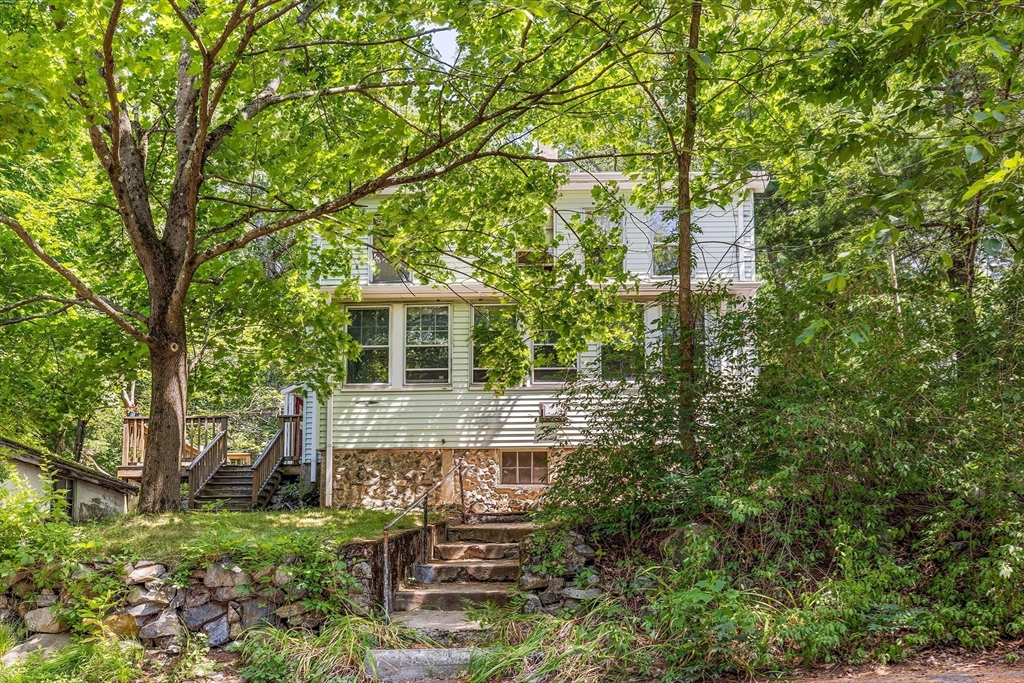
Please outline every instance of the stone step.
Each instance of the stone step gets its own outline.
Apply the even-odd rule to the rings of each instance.
[[[519,565],[518,560],[493,560],[471,559],[428,563],[415,565],[413,569],[413,575],[417,582],[424,584],[479,581],[484,582],[513,582],[517,580],[519,575]]]
[[[453,560],[478,559],[519,559],[519,543],[455,543],[439,543],[434,546],[434,558],[446,561]]]
[[[426,607],[446,611],[464,611],[466,602],[481,606],[485,603],[493,603],[502,606],[508,603],[510,584],[478,583],[443,583],[414,588],[401,588],[396,592],[394,610],[399,611],[407,611]]]
[[[466,513],[463,517],[462,524],[511,523],[525,523],[530,521],[530,517],[529,513]],[[451,525],[461,523],[456,521],[450,521]]]
[[[485,633],[480,621],[469,620],[465,611],[444,611],[433,609],[417,609],[412,611],[394,612],[391,616],[391,622],[396,625],[413,630],[436,642],[447,644],[464,644],[473,641]]]
[[[470,660],[478,651],[474,648],[451,648],[445,649],[369,650],[364,663],[364,674],[370,681],[416,681],[449,679],[461,676],[468,671]]]
[[[520,541],[536,529],[536,525],[530,523],[519,522],[513,523],[459,524],[447,526],[447,538],[448,542],[465,541],[472,541],[490,543],[516,543]]]

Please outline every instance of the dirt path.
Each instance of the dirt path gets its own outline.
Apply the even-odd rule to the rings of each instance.
[[[821,683],[839,681],[847,681],[851,683],[978,683],[991,681],[995,683],[1024,683],[1024,643],[1015,641],[986,652],[973,652],[965,650],[940,650],[923,652],[904,662],[888,666],[871,665],[859,666],[840,665],[829,669],[818,669],[800,672],[791,679],[794,683]]]

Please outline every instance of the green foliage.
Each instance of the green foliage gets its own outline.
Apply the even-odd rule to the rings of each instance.
[[[74,642],[43,661],[38,656],[32,657],[23,665],[0,668],[0,683],[133,683],[143,676],[142,667],[146,652],[138,642],[104,638]]]
[[[7,653],[9,650],[19,644],[25,637],[27,633],[24,627],[20,622],[7,620],[0,620],[0,656]]]
[[[18,474],[9,469],[6,460],[0,461],[0,580],[9,580],[24,569],[44,565],[52,565],[67,556],[72,543],[72,529],[65,512],[66,504],[62,495],[54,489],[51,481],[47,480],[43,490],[37,491]]]
[[[241,654],[242,674],[251,683],[328,683],[332,681],[357,681],[368,650],[378,648],[403,648],[413,644],[422,645],[432,644],[416,633],[372,619],[354,616],[333,617],[316,635],[302,631],[277,629],[268,627],[249,631],[243,640],[231,646]]]

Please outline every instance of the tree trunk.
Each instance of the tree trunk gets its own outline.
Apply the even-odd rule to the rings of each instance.
[[[87,423],[87,419],[81,417],[77,419],[73,457],[76,462],[81,462],[82,458]]]
[[[151,405],[138,510],[142,513],[154,513],[180,509],[181,458],[184,452],[187,382],[186,338],[184,316],[179,312],[168,316],[169,320],[160,325],[151,323],[151,334],[161,342],[150,346],[150,359],[152,378]]]
[[[697,121],[697,68],[695,52],[698,46],[702,5],[699,0],[695,0],[691,5],[686,62],[686,90],[684,124],[681,149],[677,155],[678,177],[677,209],[679,225],[677,263],[679,281],[677,303],[679,346],[679,440],[681,451],[692,458],[696,468],[700,467],[695,434],[695,417],[697,401],[695,362],[695,317],[693,308],[691,278],[692,244],[692,201],[690,179]]]

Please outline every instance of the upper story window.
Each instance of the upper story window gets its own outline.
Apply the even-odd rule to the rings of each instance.
[[[645,358],[646,326],[644,320],[644,306],[636,302],[635,307],[631,312],[632,319],[627,322],[626,334],[622,339],[614,340],[601,345],[601,376],[604,381],[634,381],[644,366]]]
[[[349,308],[350,321],[347,332],[361,345],[362,349],[359,357],[347,359],[346,384],[387,384],[389,380],[390,336],[390,310],[387,306],[377,308]]]
[[[577,358],[567,358],[559,354],[555,346],[558,340],[558,334],[553,331],[546,331],[541,333],[533,343],[533,383],[565,382],[576,377],[577,373]]]
[[[553,247],[555,236],[554,213],[549,210],[547,216],[544,228],[545,240],[548,246],[545,250],[527,249],[517,251],[516,255],[519,266],[524,267],[538,267],[544,270],[552,270],[554,265],[554,260]]]
[[[448,384],[450,380],[450,315],[448,306],[407,306],[406,312],[405,382],[411,384]]]
[[[516,326],[515,314],[511,307],[502,305],[473,306],[472,378],[473,384],[483,384],[487,382],[489,374],[493,368],[483,361],[483,350],[493,340],[495,335],[499,335],[510,329],[515,330]]]
[[[659,209],[650,218],[653,230],[652,251],[652,266],[653,274],[657,276],[670,276],[678,274],[678,222],[671,214],[671,209]]]
[[[371,248],[371,267],[370,282],[374,284],[405,283],[411,280],[408,269],[401,265],[395,266],[385,256],[382,243],[378,238],[374,238],[374,244]]]

